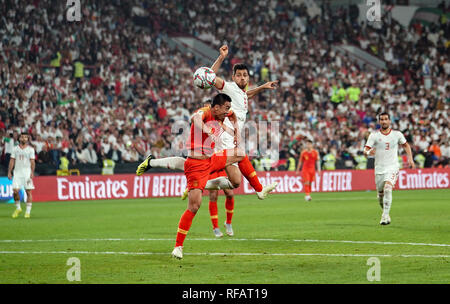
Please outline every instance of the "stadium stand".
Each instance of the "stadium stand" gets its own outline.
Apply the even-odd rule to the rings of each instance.
[[[149,152],[159,157],[172,155],[174,145],[180,145],[179,136],[170,130],[173,122],[189,120],[190,114],[210,97],[212,92],[193,88],[192,73],[199,63],[193,55],[168,46],[166,39],[172,35],[183,35],[198,38],[217,50],[225,42],[230,48],[230,55],[221,68],[220,74],[229,80],[232,65],[237,62],[245,62],[251,69],[251,86],[270,80],[280,79],[280,89],[256,96],[250,104],[248,120],[274,122],[280,120],[279,161],[262,169],[278,170],[289,157],[299,155],[304,137],[313,140],[322,157],[332,152],[336,158],[336,168],[356,168],[356,158],[369,132],[377,128],[376,114],[386,110],[391,114],[394,128],[401,130],[412,144],[415,156],[424,155],[424,167],[448,166],[450,152],[448,119],[450,99],[449,75],[450,22],[443,20],[431,26],[413,24],[407,29],[391,18],[379,29],[359,23],[347,7],[332,10],[325,0],[321,4],[321,14],[312,18],[304,5],[291,4],[286,1],[260,1],[251,6],[245,1],[167,1],[121,1],[117,0],[83,1],[81,22],[66,22],[65,17],[66,1],[33,1],[5,0],[0,5],[0,99],[0,126],[2,165],[7,166],[9,154],[21,130],[28,131],[32,136],[38,163],[43,165],[40,174],[56,173],[63,152],[70,162],[69,168],[100,167],[103,159],[112,159],[119,164],[136,164]],[[341,43],[355,45],[386,62],[387,69],[375,71],[334,50],[333,45]],[[128,145],[129,140],[144,153],[139,153]],[[448,13],[449,6],[440,8]]]

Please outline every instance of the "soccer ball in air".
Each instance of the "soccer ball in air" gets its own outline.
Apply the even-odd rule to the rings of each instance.
[[[201,67],[197,69],[193,75],[193,77],[194,85],[202,89],[210,89],[215,84],[216,76],[215,72],[210,68],[208,67]]]

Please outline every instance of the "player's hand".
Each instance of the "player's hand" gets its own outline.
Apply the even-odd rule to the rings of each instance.
[[[8,173],[8,179],[12,180],[10,179],[12,179],[12,174],[10,173]]]
[[[279,80],[275,80],[277,81],[266,82],[262,87],[265,89],[269,89],[272,90],[277,88],[278,86]]]
[[[224,45],[220,47],[220,56],[223,58],[227,57],[228,53],[228,46],[226,45]]]
[[[376,150],[377,149],[374,148],[370,149],[367,153],[368,156],[374,156],[376,151]]]
[[[34,174],[35,173],[31,172],[30,177],[30,179],[33,179],[34,178]]]

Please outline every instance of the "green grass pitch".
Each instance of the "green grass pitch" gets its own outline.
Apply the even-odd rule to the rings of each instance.
[[[208,212],[208,198],[204,196],[203,205],[195,218],[184,245],[184,260],[176,260],[170,257],[174,244],[179,219],[187,204],[177,198],[34,203],[31,220],[23,218],[24,212],[16,219],[11,218],[14,206],[10,204],[0,204],[0,283],[184,283],[257,283],[262,284],[283,283],[450,283],[450,190],[436,190],[394,191],[391,213],[392,224],[385,226],[379,226],[381,211],[374,192],[312,193],[313,201],[305,203],[303,194],[273,194],[262,202],[253,195],[236,197],[233,221],[234,237],[214,238]],[[66,275],[72,266],[66,263],[71,256],[80,259],[81,282],[69,282]],[[367,274],[372,266],[367,260],[374,256],[380,260],[380,281],[368,281]],[[224,196],[219,196],[219,222],[222,226],[225,219]]]

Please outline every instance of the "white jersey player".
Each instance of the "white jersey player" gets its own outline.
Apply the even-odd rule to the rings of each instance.
[[[28,145],[29,137],[27,133],[22,133],[19,138],[19,145],[13,148],[11,155],[8,171],[8,178],[12,180],[13,192],[16,208],[12,216],[13,218],[17,218],[21,211],[19,191],[22,187],[25,188],[27,197],[25,218],[30,218],[32,203],[32,196],[31,192],[34,188],[33,182],[35,165],[35,149]]]
[[[237,115],[239,132],[241,132],[244,126],[248,109],[248,100],[257,94],[266,89],[272,90],[276,88],[278,81],[272,81],[253,89],[246,91],[249,83],[249,68],[244,64],[237,63],[233,67],[232,82],[226,82],[221,78],[216,76],[215,87],[222,93],[224,93],[231,97],[232,101],[231,106],[231,110]],[[217,74],[221,65],[228,54],[228,46],[224,45],[220,48],[220,55],[211,67],[212,70]],[[235,141],[228,133],[224,133],[222,137],[223,149],[230,149],[236,147]],[[234,128],[227,118],[224,123],[231,128]]]
[[[364,153],[366,156],[370,155],[375,156],[375,181],[378,194],[377,195],[380,205],[383,210],[380,225],[386,225],[390,224],[390,216],[389,214],[392,202],[392,191],[395,186],[398,176],[399,171],[398,156],[398,148],[400,144],[407,153],[409,166],[416,168],[412,157],[411,149],[404,136],[400,131],[392,130],[390,126],[391,123],[389,114],[384,112],[379,115],[379,122],[381,126],[380,130],[370,134],[364,149]]]
[[[269,82],[257,88],[246,92],[249,82],[249,70],[247,66],[243,64],[235,64],[233,67],[232,82],[226,82],[221,78],[216,76],[215,86],[220,92],[230,96],[232,100],[231,105],[231,110],[235,113],[237,120],[238,135],[236,138],[226,132],[222,133],[220,141],[216,147],[219,150],[233,149],[240,144],[240,138],[239,133],[243,130],[248,110],[248,99],[265,89],[275,89],[278,81]],[[226,205],[227,219],[225,226],[227,235],[232,236],[234,235],[231,223],[231,219],[234,211],[234,194],[232,189],[223,190],[226,196]],[[220,237],[223,235],[217,225],[217,206],[218,190],[210,190],[210,214],[213,225],[213,232],[216,237]],[[228,45],[223,45],[220,49],[220,55],[210,68],[217,74],[223,62],[228,54]],[[223,124],[234,130],[234,125],[226,118]],[[273,184],[268,186],[274,189],[277,184]]]

